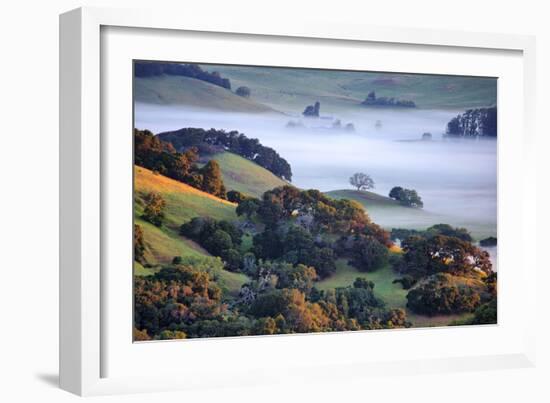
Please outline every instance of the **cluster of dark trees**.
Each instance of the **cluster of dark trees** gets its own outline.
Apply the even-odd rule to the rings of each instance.
[[[465,112],[453,118],[447,125],[446,137],[471,138],[489,137],[492,138],[497,137],[497,107],[495,107],[472,109],[466,110]]]
[[[455,314],[467,312],[476,312],[482,308],[485,323],[496,323],[496,310],[487,310],[486,305],[496,303],[496,286],[497,274],[493,272],[489,254],[474,245],[470,235],[464,228],[454,228],[446,224],[439,224],[422,231],[416,231],[400,229],[392,230],[392,238],[402,239],[401,246],[404,254],[393,256],[392,265],[403,277],[395,281],[401,283],[405,289],[409,289],[407,296],[407,306],[415,312],[428,315],[447,314]],[[488,312],[492,312],[495,316],[489,317]]]
[[[415,102],[410,100],[402,100],[391,97],[376,97],[375,91],[371,91],[366,98],[361,104],[367,106],[375,106],[392,107],[415,108],[416,106]]]
[[[412,236],[416,236],[426,238],[430,238],[437,235],[442,235],[457,238],[467,242],[472,242],[473,240],[470,234],[466,228],[454,227],[448,224],[436,224],[424,230],[420,230],[397,228],[393,228],[391,231],[391,240],[404,240]]]
[[[197,148],[191,147],[182,152],[178,152],[169,142],[162,141],[158,136],[153,135],[150,131],[134,129],[134,163],[138,165],[168,177],[190,185],[221,198],[226,198],[226,190],[224,185],[220,168],[218,164],[215,160],[211,160],[200,169],[196,164],[199,157]],[[148,220],[157,225],[154,221]]]
[[[240,203],[237,209],[237,214],[252,218],[264,224],[265,230],[253,237],[253,252],[258,259],[282,260],[294,264],[302,264],[314,267],[320,278],[328,277],[336,271],[335,260],[340,257],[350,258],[350,263],[365,271],[373,270],[384,264],[387,256],[387,247],[392,244],[388,233],[372,222],[358,203],[345,199],[338,200],[332,199],[315,190],[302,191],[291,186],[284,186],[265,192],[262,199],[247,199]],[[335,238],[335,242],[326,241]]]
[[[206,217],[196,217],[180,226],[180,234],[197,242],[209,252],[213,255],[221,257],[225,264],[226,268],[232,271],[237,271],[241,269],[242,257],[239,248],[242,241],[242,231],[228,221],[219,221]]]
[[[229,79],[221,77],[218,72],[208,72],[202,69],[199,65],[195,64],[168,63],[163,62],[138,61],[134,63],[134,73],[135,77],[142,78],[166,75],[180,76],[194,78],[231,90],[231,84]]]
[[[421,198],[418,194],[416,190],[403,188],[399,186],[396,186],[391,189],[389,193],[389,197],[397,201],[404,206],[418,208],[423,208],[423,202]]]
[[[314,103],[316,104],[306,106],[302,114],[306,117],[319,117],[320,115],[320,102],[318,101]]]
[[[326,278],[336,271],[336,259],[343,257],[348,258],[351,264],[363,271],[372,271],[385,264],[388,256],[387,248],[392,244],[389,233],[370,221],[360,205],[348,200],[334,200],[315,190],[303,191],[290,186],[284,186],[265,192],[262,199],[248,197],[236,192],[231,192],[231,199],[238,203],[236,213],[263,225],[263,230],[253,236],[251,249],[243,252],[240,247],[243,231],[230,222],[201,217],[194,218],[181,226],[180,233],[198,243],[213,255],[221,257],[228,269],[247,273],[251,270],[247,265],[251,259],[255,260],[284,262],[294,265],[304,265],[312,268],[318,278]],[[329,238],[334,241],[328,241],[324,238]]]
[[[169,143],[177,150],[182,152],[192,147],[196,147],[201,155],[208,154],[212,154],[223,151],[229,151],[248,159],[268,170],[277,176],[288,181],[292,180],[292,172],[289,163],[277,153],[274,149],[262,145],[258,139],[249,138],[245,135],[236,131],[227,132],[223,130],[216,130],[214,129],[206,130],[199,128],[184,128],[174,131],[161,133],[157,136],[163,141]]]
[[[482,282],[479,287],[474,287],[470,284],[464,281],[457,281],[455,277],[446,273],[438,273],[429,277],[411,290],[406,297],[408,301],[407,305],[410,309],[430,315],[459,313],[462,312],[472,312],[481,305],[481,297],[483,286]]]

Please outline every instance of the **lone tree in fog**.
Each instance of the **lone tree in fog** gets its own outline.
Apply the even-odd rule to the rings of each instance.
[[[350,177],[349,181],[352,186],[356,187],[358,191],[365,191],[369,189],[373,189],[374,187],[374,182],[372,178],[367,174],[363,173],[356,173],[351,177]]]
[[[245,86],[242,86],[238,88],[237,87],[236,94],[242,97],[249,98],[251,94],[251,92],[250,88]]]

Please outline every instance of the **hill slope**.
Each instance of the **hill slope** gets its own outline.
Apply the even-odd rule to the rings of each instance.
[[[134,83],[134,100],[138,102],[154,104],[181,105],[186,105],[198,108],[205,108],[230,112],[263,113],[278,113],[273,109],[251,99],[241,97],[226,89],[194,78],[162,75],[164,76],[145,78],[135,78]]]
[[[196,216],[204,216],[232,221],[238,220],[235,210],[235,204],[221,199],[182,183],[163,176],[141,167],[134,166],[134,222],[142,227],[146,246],[145,258],[150,265],[169,264],[175,256],[181,256],[186,262],[210,272],[217,278],[218,283],[230,293],[236,293],[248,279],[245,275],[224,270],[223,265],[219,259],[211,256],[196,243],[179,235],[179,226]],[[165,221],[162,227],[157,227],[141,219],[144,203],[142,197],[149,192],[157,192],[166,200]],[[135,264],[135,275],[146,275],[154,272],[156,268],[146,268],[139,264]]]
[[[210,159],[216,160],[219,164],[221,169],[224,182],[227,190],[236,190],[242,193],[259,198],[267,191],[277,187],[287,185],[288,183],[257,164],[245,158],[229,152],[224,152],[213,155]]]
[[[282,111],[302,111],[304,107],[317,100],[321,102],[322,107],[336,108],[357,105],[364,100],[370,91],[376,91],[377,96],[393,97],[414,101],[419,108],[464,109],[471,107],[487,106],[496,103],[496,86],[494,80],[475,77],[462,77],[410,74],[390,75],[386,73],[368,72],[354,72],[319,70],[275,68],[230,66],[214,65],[207,68],[217,70],[225,77],[229,78],[235,88],[242,85],[250,87],[252,91],[252,99]]]
[[[468,229],[474,238],[478,240],[490,236],[496,236],[494,223],[489,222],[464,220],[460,217],[435,213],[428,210],[406,207],[402,206],[396,201],[384,196],[371,192],[365,192],[345,189],[326,192],[328,196],[338,199],[344,198],[357,201],[364,206],[366,211],[374,222],[387,229],[396,228],[401,228],[422,230],[436,224],[444,223],[459,227],[464,227]]]
[[[327,192],[328,196],[339,199],[344,198],[357,201],[365,207],[365,209],[373,221],[387,229],[396,228],[423,229],[435,224],[442,223],[448,223],[448,217],[426,211],[422,209],[412,208],[406,207],[401,205],[396,201],[384,196],[375,193],[344,189]]]

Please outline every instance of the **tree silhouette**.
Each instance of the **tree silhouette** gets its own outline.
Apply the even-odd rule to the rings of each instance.
[[[350,177],[349,181],[352,186],[356,187],[358,191],[365,191],[369,189],[373,189],[375,186],[373,179],[367,174],[363,173],[356,173],[351,177]]]

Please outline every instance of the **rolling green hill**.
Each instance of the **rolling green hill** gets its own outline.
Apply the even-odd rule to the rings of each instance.
[[[371,192],[367,192],[345,189],[326,192],[328,196],[338,199],[344,198],[357,201],[364,206],[366,211],[374,222],[389,230],[392,228],[401,228],[422,230],[439,223],[444,223],[459,227],[464,227],[468,229],[472,235],[474,239],[478,240],[490,236],[496,236],[494,223],[479,220],[475,221],[466,221],[456,216],[450,216],[436,213],[421,209],[405,207],[390,198]]]
[[[419,108],[431,109],[429,108],[459,110],[471,107],[487,106],[496,103],[496,88],[494,80],[475,77],[462,77],[408,74],[390,75],[386,73],[364,72],[350,72],[318,70],[254,67],[226,66],[206,66],[207,69],[219,71],[221,75],[230,79],[234,89],[245,84],[252,90],[252,99],[281,111],[292,112],[301,112],[306,106],[317,100],[321,102],[322,111],[328,109],[335,112],[338,108],[354,106],[361,108],[360,104],[370,91],[376,91],[377,96],[393,97],[414,101]]]
[[[134,83],[134,100],[138,102],[157,104],[178,105],[185,105],[192,106],[196,108],[205,108],[230,112],[263,113],[278,113],[270,107],[257,102],[254,100],[241,97],[226,89],[194,78],[175,76],[165,76],[146,78],[135,78]]]
[[[181,256],[185,262],[208,271],[214,276],[219,284],[231,294],[235,294],[248,279],[245,275],[224,270],[223,265],[219,258],[213,257],[194,242],[179,235],[179,226],[194,217],[199,216],[206,216],[221,220],[234,221],[238,219],[235,210],[235,204],[221,199],[182,183],[168,178],[141,167],[135,166],[134,171],[134,222],[142,227],[146,246],[145,258],[151,267],[144,267],[138,263],[134,266],[136,275],[147,275],[153,273],[156,265],[169,264],[175,256]],[[141,219],[144,204],[143,199],[144,195],[152,191],[160,194],[166,202],[165,219],[163,226],[159,228]]]
[[[236,190],[247,195],[260,198],[263,193],[276,187],[283,186],[289,184],[262,167],[253,162],[235,154],[228,152],[213,155],[210,159],[215,159],[219,164],[222,172],[223,180],[227,190]]]

